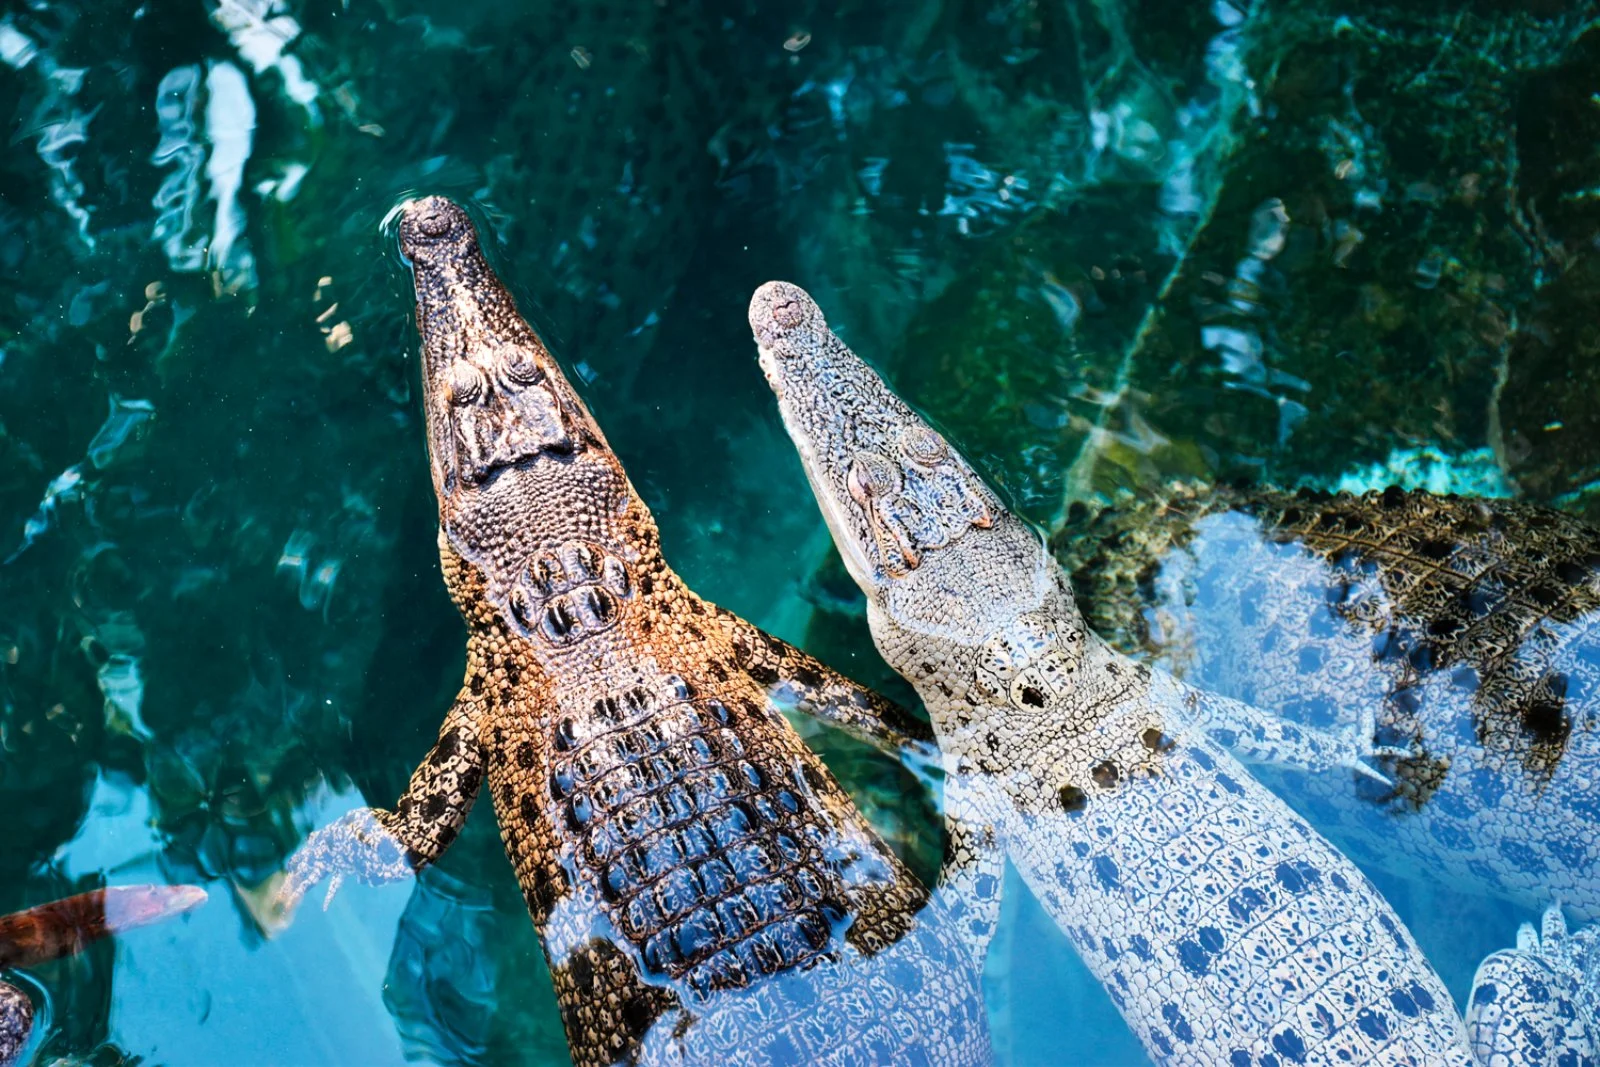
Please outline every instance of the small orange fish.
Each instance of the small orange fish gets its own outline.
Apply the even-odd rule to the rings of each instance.
[[[99,889],[0,917],[0,967],[24,967],[76,953],[86,945],[107,935],[153,923],[191,910],[207,900],[206,890],[197,886],[142,885]]]
[[[74,954],[93,941],[115,933],[156,922],[192,910],[207,900],[207,892],[199,886],[146,885],[98,889],[0,917],[0,968],[19,968]],[[33,1009],[23,991],[0,980],[0,1067],[10,1067],[25,1044],[32,1026]]]

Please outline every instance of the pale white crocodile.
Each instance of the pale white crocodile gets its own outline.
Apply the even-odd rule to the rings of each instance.
[[[1205,734],[1229,726],[1254,760],[1357,767],[1359,734],[1327,735],[1283,724],[1240,704],[1204,694],[1121,656],[1084,627],[1068,585],[1037,532],[1011,514],[961,457],[831,332],[812,298],[793,285],[768,282],[753,297],[749,315],[767,377],[846,566],[866,594],[873,638],[888,662],[913,683],[930,709],[945,763],[950,841],[944,891],[969,904],[969,930],[980,956],[997,916],[1003,859],[1008,855],[1158,1062],[1270,1067],[1301,1063],[1471,1064],[1465,1028],[1439,978],[1390,906],[1359,870]]]

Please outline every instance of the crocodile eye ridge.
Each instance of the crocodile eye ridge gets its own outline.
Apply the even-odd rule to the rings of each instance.
[[[502,375],[509,384],[520,386],[530,385],[540,380],[544,376],[533,353],[526,348],[519,345],[510,345],[501,349],[498,359]]]
[[[875,453],[863,452],[854,458],[847,476],[848,487],[852,497],[863,504],[869,499],[887,497],[899,492],[901,481],[898,471],[893,464]]]
[[[458,405],[463,405],[475,402],[484,394],[485,382],[482,372],[470,362],[460,358],[451,365],[448,378],[449,396],[451,402]]]
[[[900,450],[913,462],[926,466],[934,466],[946,459],[949,455],[949,447],[942,437],[930,428],[924,425],[917,424],[908,427],[901,435],[899,441]]]

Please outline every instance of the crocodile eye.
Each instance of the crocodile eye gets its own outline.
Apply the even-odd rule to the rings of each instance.
[[[500,359],[506,380],[517,385],[529,385],[539,380],[543,375],[532,352],[522,346],[510,346],[501,351]]]
[[[908,428],[902,435],[899,442],[900,448],[907,457],[920,464],[927,466],[933,466],[945,459],[949,453],[948,445],[939,435],[928,427],[919,425]]]
[[[483,393],[485,384],[483,375],[473,364],[465,360],[457,360],[450,368],[448,378],[449,400],[455,404],[467,404],[475,402]]]
[[[895,467],[879,455],[863,452],[854,459],[847,476],[847,485],[852,497],[863,504],[870,498],[890,496],[899,489],[899,481]]]

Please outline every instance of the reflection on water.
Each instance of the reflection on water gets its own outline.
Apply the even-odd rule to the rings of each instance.
[[[398,795],[462,677],[461,626],[439,583],[406,280],[380,224],[398,200],[420,190],[469,199],[489,218],[524,307],[577,378],[691,587],[889,692],[908,693],[871,654],[852,589],[830,573],[825,536],[756,370],[742,313],[750,288],[770,277],[796,277],[837,313],[837,325],[1036,519],[1064,515],[1066,499],[1178,476],[1336,480],[1426,447],[1485,486],[1588,513],[1599,446],[1592,397],[1599,125],[1592,5],[1575,0],[1506,11],[1381,4],[918,3],[876,6],[631,0],[503,6],[244,0],[65,1],[0,15],[0,99],[14,134],[0,170],[0,559],[0,912],[36,905],[102,881],[205,884],[213,902],[187,919],[34,973],[54,1001],[46,1052],[211,1063],[259,1047],[290,1061],[400,1063],[409,1049],[456,1062],[541,1062],[566,1055],[547,971],[487,813],[415,892],[346,887],[327,913],[307,906],[288,935],[264,939],[252,895],[312,826]],[[1036,905],[1011,892],[988,976],[998,1044],[1017,1062],[1128,1062],[1138,1046]],[[1482,895],[1487,877],[1446,886],[1370,868],[1460,1001],[1478,961],[1532,913]],[[823,731],[816,742],[877,829],[931,879],[940,843],[932,799],[884,756]],[[446,952],[434,928],[477,954]]]

